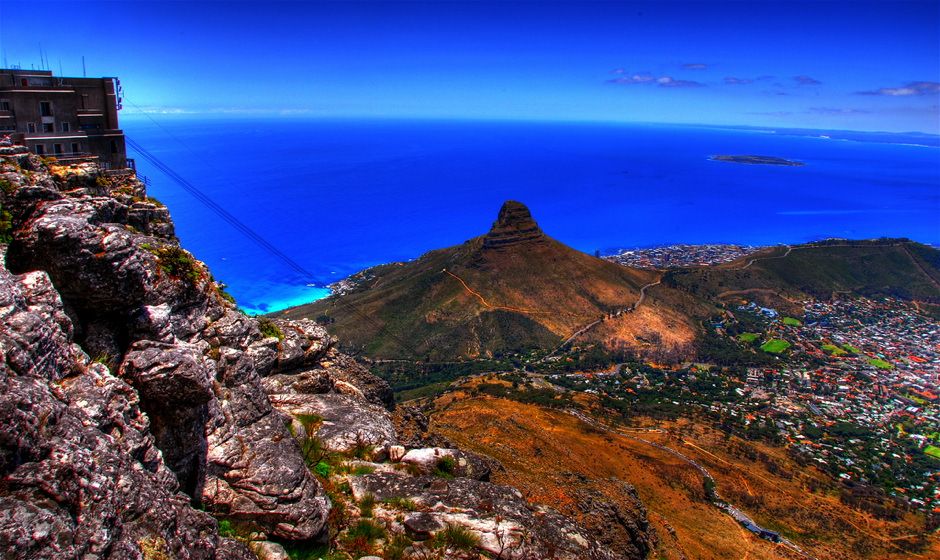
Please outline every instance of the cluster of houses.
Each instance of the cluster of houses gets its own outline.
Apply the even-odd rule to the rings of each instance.
[[[635,268],[662,269],[677,267],[689,267],[713,265],[730,262],[760,250],[760,247],[718,244],[706,245],[679,245],[642,249],[628,249],[620,250],[615,254],[602,257],[622,265]]]
[[[932,482],[940,482],[940,459],[926,461],[911,454],[929,454],[940,445],[940,324],[918,313],[909,304],[889,298],[877,299],[854,298],[831,301],[804,301],[805,314],[800,324],[771,321],[767,335],[789,341],[791,358],[777,367],[749,368],[746,379],[751,400],[762,400],[783,435],[805,455],[843,480],[870,480],[878,477],[879,471],[897,470],[897,465],[929,465],[912,468],[912,473],[897,472],[898,480],[891,493],[903,498],[918,508],[924,508],[940,496]]]
[[[744,306],[747,311],[763,318],[766,329],[751,346],[756,352],[761,340],[785,340],[791,345],[769,366],[746,368],[738,378],[695,363],[673,370],[619,367],[594,374],[552,375],[547,378],[556,385],[617,399],[657,398],[662,407],[675,411],[702,412],[718,419],[726,418],[745,429],[769,429],[797,453],[840,480],[877,485],[915,509],[926,510],[940,503],[940,456],[940,414],[940,325],[900,300],[854,298],[829,302],[805,301],[803,317],[783,317],[777,311],[755,305]]]

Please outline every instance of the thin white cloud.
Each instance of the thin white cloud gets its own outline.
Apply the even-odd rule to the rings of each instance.
[[[917,96],[935,94],[940,94],[940,83],[931,81],[915,81],[899,87],[886,87],[875,90],[856,92],[861,95],[876,95],[898,97]]]
[[[631,85],[642,84],[655,85],[659,87],[678,88],[687,88],[704,87],[705,84],[690,80],[677,79],[667,75],[657,76],[645,72],[639,73],[628,74],[620,69],[614,71],[619,77],[607,80],[607,83],[625,85]]]

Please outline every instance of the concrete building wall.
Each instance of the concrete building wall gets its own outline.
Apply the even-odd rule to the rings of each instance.
[[[51,72],[2,69],[0,73],[0,134],[13,134],[16,140],[23,143],[35,152],[65,160],[78,157],[95,157],[104,168],[123,168],[127,166],[126,150],[123,133],[119,126],[116,78],[77,78],[53,76]]]

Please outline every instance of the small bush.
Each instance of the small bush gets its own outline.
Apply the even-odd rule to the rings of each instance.
[[[223,284],[217,284],[217,291],[220,297],[224,300],[234,305],[237,305],[236,299],[231,294],[226,291],[226,286]]]
[[[386,499],[382,502],[394,508],[409,511],[416,511],[418,507],[416,502],[408,498],[396,497]]]
[[[328,478],[332,471],[332,467],[328,464],[321,461],[316,464],[313,470],[319,476],[323,478]]]
[[[453,478],[456,470],[456,460],[450,456],[443,456],[438,460],[433,473],[436,476],[444,478]]]
[[[356,445],[350,450],[350,455],[356,459],[365,460],[371,460],[374,453],[374,446],[371,445],[365,442],[360,435],[357,435]]]
[[[226,519],[218,520],[218,532],[220,536],[228,538],[234,538],[237,533],[231,521]]]
[[[322,440],[309,432],[301,443],[301,452],[306,464],[308,468],[315,469],[318,464],[323,463],[330,464],[334,458],[334,454],[323,446]]]
[[[374,506],[376,502],[375,496],[370,493],[366,493],[363,497],[359,502],[360,514],[363,517],[372,517],[373,515]]]
[[[288,556],[292,560],[348,560],[346,554],[331,552],[328,545],[320,544],[296,543],[286,542],[282,544]]]
[[[437,546],[459,550],[472,550],[480,546],[480,538],[472,531],[463,526],[455,524],[448,524],[446,528],[434,535],[434,542]]]
[[[265,318],[258,319],[258,327],[262,334],[267,338],[275,337],[281,342],[285,337],[283,332],[272,320]]]
[[[12,222],[12,215],[8,212],[0,207],[0,243],[10,243],[12,240],[13,223]]]
[[[361,476],[371,474],[375,471],[374,467],[366,465],[358,465],[351,470],[351,474],[355,476]]]
[[[194,258],[184,250],[179,247],[170,245],[161,247],[155,249],[145,243],[140,247],[148,250],[157,256],[158,260],[158,266],[161,271],[174,278],[194,282],[198,280],[200,276],[200,270]]]
[[[376,540],[384,538],[386,534],[385,528],[376,522],[366,519],[362,519],[349,528],[346,535],[348,539],[353,540],[361,537],[370,543]]]

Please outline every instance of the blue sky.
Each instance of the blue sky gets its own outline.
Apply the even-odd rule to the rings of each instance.
[[[89,75],[119,75],[126,91],[128,113],[141,106],[146,111],[362,117],[635,121],[940,133],[940,1],[840,2],[475,2],[334,3],[268,2],[55,2],[4,0],[0,3],[0,47],[5,63],[39,67],[42,50],[52,71],[81,76],[81,55],[85,56]]]

